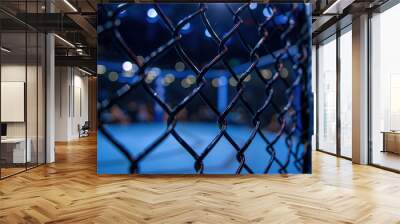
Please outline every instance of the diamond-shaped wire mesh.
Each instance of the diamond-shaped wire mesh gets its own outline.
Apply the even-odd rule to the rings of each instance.
[[[236,173],[258,173],[247,163],[246,152],[256,137],[261,139],[263,143],[259,149],[267,152],[265,158],[257,158],[266,162],[262,173],[271,173],[271,168],[274,164],[279,166],[278,173],[288,173],[288,166],[293,163],[297,173],[311,173],[311,163],[312,105],[310,62],[311,54],[310,7],[306,4],[265,4],[262,17],[255,15],[250,4],[219,4],[229,12],[231,19],[230,28],[222,34],[217,32],[209,18],[209,4],[195,4],[197,9],[186,15],[182,15],[178,22],[167,13],[160,4],[155,4],[153,13],[159,17],[160,23],[169,34],[169,39],[159,46],[152,46],[156,49],[144,57],[139,56],[135,48],[139,43],[132,43],[136,40],[126,36],[120,29],[121,22],[130,21],[130,15],[125,15],[131,7],[137,7],[137,4],[99,5],[99,12],[104,17],[98,27],[99,40],[104,35],[112,36],[112,40],[137,68],[133,75],[121,82],[113,93],[105,97],[99,95],[98,108],[99,124],[98,129],[102,136],[130,162],[130,173],[141,173],[141,163],[152,153],[157,150],[166,139],[172,136],[193,159],[193,170],[198,174],[206,173],[204,161],[210,154],[221,139],[225,139],[234,149],[237,162]],[[114,106],[121,106],[134,95],[139,93],[137,88],[142,88],[147,96],[166,116],[166,128],[158,137],[142,147],[139,153],[132,153],[138,146],[125,144],[119,138],[119,134],[105,128],[109,121],[107,117]],[[168,52],[173,52],[191,71],[195,75],[194,88],[173,106],[165,101],[157,90],[147,81],[151,75],[150,66],[157,61],[168,56]],[[197,97],[213,112],[219,131],[204,149],[197,150],[185,140],[176,128],[179,114]],[[194,19],[200,19],[203,27],[190,27],[194,29],[205,29],[207,34],[215,44],[216,48],[203,50],[216,52],[215,56],[200,66],[186,49],[182,33]],[[215,106],[205,90],[212,82],[205,76],[213,70],[218,63],[235,84],[233,95],[223,110]],[[250,133],[245,141],[240,143],[228,131],[229,126],[228,117],[239,103],[243,105],[249,118]],[[249,60],[244,71],[238,72],[227,59],[231,47],[228,42],[235,36],[245,51],[245,55]],[[254,100],[259,102],[258,107],[254,108],[246,97],[246,84],[252,73],[257,78],[257,82],[263,86],[264,95]],[[247,21],[251,21],[258,41],[250,41],[242,27]],[[268,75],[260,67],[260,60],[266,56],[271,59],[272,67]],[[261,128],[275,122],[278,127],[269,135]],[[99,89],[110,84],[104,75],[99,75]],[[280,150],[288,152],[285,159],[279,159],[276,155]],[[276,147],[278,141],[283,141],[285,147]],[[273,99],[280,92],[278,101]],[[143,29],[137,31],[145,36]],[[273,113],[264,114],[267,110]],[[284,75],[292,77],[289,80]],[[131,138],[141,138],[139,135]],[[153,43],[146,43],[147,47]],[[133,23],[132,30],[136,28]]]

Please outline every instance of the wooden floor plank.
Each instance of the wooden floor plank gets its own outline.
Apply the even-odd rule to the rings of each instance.
[[[313,175],[269,176],[152,176],[108,175],[100,176],[96,174],[96,140],[94,136],[65,144],[56,144],[56,163],[42,166],[0,181],[0,223],[386,223],[400,223],[400,175],[368,166],[355,165],[348,161],[318,152],[313,153]]]

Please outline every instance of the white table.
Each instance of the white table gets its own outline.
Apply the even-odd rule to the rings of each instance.
[[[4,138],[6,139],[1,139],[2,148],[3,147],[12,147],[13,153],[13,158],[12,162],[15,163],[22,163],[31,162],[31,145],[32,143],[30,138],[27,138],[25,143],[25,138]],[[25,152],[25,148],[26,142],[28,143]]]

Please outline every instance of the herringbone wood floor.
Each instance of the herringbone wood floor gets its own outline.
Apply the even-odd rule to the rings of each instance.
[[[57,145],[57,163],[40,167],[7,179],[0,181],[0,223],[173,223],[323,223],[400,223],[400,175],[381,170],[373,167],[353,165],[348,161],[320,153],[314,153],[314,175],[278,176],[128,176],[124,175],[114,176],[97,176],[96,171],[96,139],[92,137],[80,141]]]

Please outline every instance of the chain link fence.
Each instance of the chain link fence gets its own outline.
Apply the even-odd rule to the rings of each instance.
[[[209,18],[210,14],[216,12],[210,10],[210,4],[190,4],[197,7],[193,11],[185,15],[180,15],[179,20],[165,10],[162,3],[151,5],[153,11],[148,11],[150,18],[157,16],[163,32],[167,32],[169,37],[163,44],[155,46],[151,43],[142,43],[157,48],[146,56],[141,57],[135,48],[138,44],[136,39],[126,36],[119,25],[130,20],[129,12],[132,8],[145,10],[148,5],[132,4],[105,4],[99,6],[99,24],[98,29],[99,45],[106,45],[101,38],[104,34],[111,38],[110,42],[117,45],[119,49],[137,68],[131,76],[113,87],[113,93],[104,97],[99,94],[98,100],[99,134],[128,160],[130,173],[141,173],[141,163],[152,153],[158,150],[167,137],[173,137],[184,151],[192,157],[194,172],[200,174],[206,173],[204,161],[223,138],[233,147],[237,163],[236,174],[247,173],[276,173],[271,170],[272,165],[279,166],[278,173],[311,173],[312,98],[311,81],[311,10],[307,4],[259,4],[258,7],[262,7],[262,17],[254,12],[255,4],[217,4],[229,13],[230,20],[229,29],[222,33],[216,30]],[[124,144],[119,138],[119,134],[108,129],[110,110],[117,105],[122,107],[139,93],[138,88],[148,98],[164,113],[165,130],[155,139],[143,146]],[[167,103],[158,90],[148,80],[151,75],[150,66],[168,56],[168,52],[174,52],[177,57],[194,75],[193,88],[174,105]],[[200,151],[182,137],[176,127],[179,122],[179,115],[195,98],[200,98],[212,113],[219,128],[217,135]],[[213,58],[203,63],[197,63],[195,57],[185,49],[184,33],[191,23],[191,29],[205,29],[206,34],[214,43],[215,49],[205,49],[203,50],[216,52]],[[223,109],[217,107],[207,93],[207,87],[213,83],[206,77],[218,66],[234,85],[230,100]],[[248,118],[249,136],[241,143],[227,131],[230,125],[228,117],[238,104],[242,105]],[[257,135],[263,142],[258,149],[267,152],[265,158],[257,158],[266,162],[262,172],[254,171],[245,154]],[[232,47],[231,39],[235,36],[236,40],[233,44],[241,44],[242,56],[248,59],[244,69],[239,73],[227,58]],[[258,97],[249,99],[244,92],[253,90],[246,87],[250,75],[262,87],[263,93]],[[112,85],[105,74],[99,74],[99,91]],[[270,60],[271,68],[267,74],[260,65],[267,56]],[[256,41],[248,40],[249,23],[255,34]],[[138,35],[147,33],[133,23],[131,27]],[[278,151],[288,151],[284,159],[276,157]],[[263,128],[274,123],[275,129],[267,133]],[[201,21],[202,27],[193,27],[194,20]],[[254,107],[250,101],[257,101],[258,108]],[[110,53],[103,49],[99,56]],[[288,170],[291,163],[296,170]],[[281,141],[285,147],[276,145]],[[141,138],[139,135],[131,138]],[[177,4],[177,11],[181,5]]]

